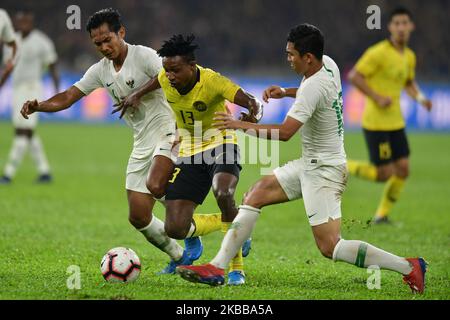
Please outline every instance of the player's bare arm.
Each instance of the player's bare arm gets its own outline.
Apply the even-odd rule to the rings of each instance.
[[[348,78],[350,82],[364,94],[375,101],[377,105],[383,108],[388,107],[392,104],[392,100],[390,97],[386,97],[379,94],[370,88],[365,79],[364,75],[354,69],[352,69],[349,74]]]
[[[249,110],[249,113],[241,112],[240,120],[255,123],[259,122],[262,117],[263,113],[263,105],[252,95],[248,93],[241,89],[236,92],[234,99],[234,103],[243,107]]]
[[[430,112],[432,108],[432,104],[431,100],[427,99],[421,91],[416,81],[412,80],[406,83],[405,90],[409,96],[416,100],[417,101],[424,107]]]
[[[35,112],[57,112],[68,108],[74,103],[81,99],[84,95],[77,87],[72,86],[64,92],[59,93],[47,100],[40,102],[36,100],[30,100],[25,102],[21,110],[22,116],[27,120],[29,115]]]
[[[275,85],[273,85],[263,91],[263,101],[267,103],[269,103],[268,102],[270,98],[275,99],[281,99],[285,97],[289,97],[294,98],[296,97],[296,93],[298,89],[299,88],[285,88]]]
[[[48,68],[49,68],[49,72],[51,76],[55,90],[55,92],[59,92],[60,80],[59,74],[56,67],[56,62],[51,64],[50,64]]]
[[[303,123],[288,116],[282,124],[268,124],[266,125],[253,123],[234,119],[229,109],[227,107],[228,113],[218,112],[215,113],[214,122],[213,126],[220,130],[229,129],[241,130],[250,135],[283,141],[288,141],[301,127]]]
[[[114,105],[116,108],[112,112],[112,114],[117,113],[115,112],[121,111],[119,118],[122,118],[129,107],[133,108],[137,108],[139,104],[141,98],[145,95],[157,89],[161,88],[159,81],[157,76],[150,80],[131,94],[123,99],[120,103]]]
[[[14,63],[17,51],[17,45],[15,41],[13,41],[6,44],[6,45],[12,48],[12,55],[10,59],[6,61],[5,65],[0,77],[0,87],[2,87],[12,72],[14,68]]]

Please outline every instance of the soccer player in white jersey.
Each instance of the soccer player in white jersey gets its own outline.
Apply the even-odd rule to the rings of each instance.
[[[12,52],[11,57],[7,60],[3,69],[0,73],[0,89],[6,81],[13,69],[16,56],[17,49],[17,45],[15,39],[14,29],[11,22],[10,18],[8,14],[5,10],[0,8],[0,45],[4,43],[11,48]]]
[[[38,114],[30,115],[29,120],[26,120],[21,116],[20,111],[24,102],[30,99],[35,98],[41,99],[43,95],[43,85],[42,77],[47,67],[50,72],[56,92],[59,90],[59,77],[56,70],[57,55],[52,41],[42,32],[34,28],[34,14],[29,11],[22,11],[17,14],[15,18],[18,31],[16,38],[18,49],[18,54],[12,75],[12,119],[15,135],[3,175],[0,179],[0,183],[5,184],[10,184],[28,148],[37,167],[38,175],[36,182],[41,183],[47,183],[51,181],[50,167],[40,138],[35,131],[38,121]],[[10,55],[7,51],[5,57]]]
[[[189,264],[200,257],[203,248],[198,237],[185,240],[186,251],[175,240],[168,237],[165,231],[164,223],[151,213],[156,200],[163,197],[169,179],[172,175],[174,166],[171,151],[175,133],[175,120],[161,88],[142,97],[139,108],[125,113],[124,120],[132,128],[134,140],[133,148],[128,164],[126,176],[126,189],[128,198],[130,223],[144,235],[148,241],[171,257],[171,261],[162,273],[174,273],[176,265]],[[27,101],[20,112],[26,119],[35,112],[57,112],[68,108],[74,103],[98,88],[106,88],[116,104],[120,103],[122,97],[128,96],[150,79],[157,76],[162,66],[162,62],[155,50],[144,46],[127,44],[124,40],[125,32],[119,12],[111,8],[98,11],[89,18],[86,28],[95,47],[105,57],[97,63],[91,66],[81,79],[68,89],[42,102],[35,100]],[[194,223],[203,216],[211,215],[194,215]],[[218,225],[220,229],[220,215],[218,215]]]
[[[223,241],[220,251],[210,263],[197,266],[178,266],[176,270],[186,280],[214,285],[224,284],[224,269],[243,243],[250,235],[263,207],[302,198],[317,246],[324,256],[335,261],[342,261],[361,267],[376,266],[401,273],[413,292],[423,292],[426,263],[422,258],[404,258],[396,256],[359,240],[344,240],[340,234],[341,214],[341,196],[345,188],[347,178],[346,159],[344,148],[342,113],[343,106],[340,73],[336,64],[330,57],[323,55],[324,39],[320,30],[310,24],[303,24],[291,29],[287,41],[287,58],[295,72],[304,76],[299,88],[282,88],[278,86],[272,86],[265,90],[263,98],[266,102],[271,98],[293,97],[295,101],[283,123],[279,125],[261,125],[234,120],[231,114],[221,113],[216,116],[216,125],[220,128],[251,130],[246,133],[259,135],[267,133],[269,138],[287,141],[301,128],[303,146],[302,157],[274,170],[273,174],[260,179],[245,196],[239,211]]]

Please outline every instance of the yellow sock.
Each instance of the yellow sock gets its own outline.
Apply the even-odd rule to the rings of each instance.
[[[221,230],[222,223],[221,218],[221,213],[216,213],[218,214],[194,214],[193,216],[193,220],[196,227],[195,231],[192,235],[192,237],[194,237],[206,235],[215,231],[217,231]]]
[[[347,168],[349,173],[354,176],[368,180],[372,181],[376,181],[377,179],[377,170],[375,166],[369,163],[360,161],[351,160],[347,160]]]
[[[239,271],[243,272],[243,267],[244,265],[242,253],[242,248],[240,248],[238,252],[235,257],[234,257],[230,263],[229,268],[229,272],[234,271]],[[228,231],[229,227],[231,224],[231,222],[222,222],[222,231],[224,234]]]
[[[397,176],[393,175],[386,183],[381,201],[377,210],[376,215],[378,217],[384,217],[388,215],[392,208],[394,204],[398,199],[404,187],[405,180]]]

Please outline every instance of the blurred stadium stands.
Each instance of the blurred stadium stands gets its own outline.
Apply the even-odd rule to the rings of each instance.
[[[404,1],[370,0],[322,0],[308,1],[276,0],[239,0],[217,1],[197,0],[107,1],[101,0],[93,1],[43,0],[37,1],[19,0],[2,0],[0,6],[8,11],[11,17],[22,8],[28,8],[36,12],[36,27],[48,34],[55,42],[60,59],[59,67],[63,75],[63,87],[67,87],[77,79],[98,57],[83,27],[91,13],[105,7],[115,7],[121,12],[127,31],[127,42],[158,48],[164,39],[175,33],[194,33],[200,46],[197,56],[201,65],[213,68],[229,76],[254,94],[259,95],[265,85],[276,83],[295,84],[299,82],[286,63],[284,50],[287,32],[292,26],[304,22],[315,24],[323,31],[326,41],[326,53],[335,59],[341,69],[343,78],[366,48],[387,36],[386,25],[389,11],[399,5],[404,5],[412,11],[416,25],[410,44],[417,55],[417,79],[424,90],[433,100],[435,107],[432,113],[428,114],[407,97],[403,99],[403,111],[411,128],[450,130],[450,63],[448,57],[450,53],[450,23],[448,16],[450,9],[450,1],[442,0],[425,1],[415,0]],[[43,119],[88,119],[97,121],[112,120],[108,115],[111,102],[103,91],[79,103],[81,108],[73,108],[58,115],[45,115]],[[362,96],[352,88],[344,86],[345,116],[347,127],[358,127],[362,106]],[[367,7],[372,4],[380,5],[382,15],[382,30],[370,30],[366,28]],[[76,3],[81,9],[81,30],[67,30],[66,25],[66,7]],[[8,118],[10,90],[8,86],[0,91],[0,119]],[[282,119],[289,105],[288,101],[279,102],[276,112],[267,110],[266,121],[278,121]],[[48,85],[47,94],[52,94],[52,88]]]

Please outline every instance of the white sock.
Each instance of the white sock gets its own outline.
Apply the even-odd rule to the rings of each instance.
[[[38,169],[39,174],[49,174],[50,169],[49,166],[47,158],[45,154],[41,140],[35,133],[31,139],[30,148],[31,155],[35,162]]]
[[[190,229],[186,236],[186,238],[188,238],[192,237],[192,236],[196,229],[195,225],[192,222],[190,228]]]
[[[153,214],[151,221],[149,225],[139,230],[146,238],[148,241],[164,252],[165,252],[175,261],[179,260],[182,257],[184,249],[173,239],[169,238],[165,232],[164,227],[164,223],[155,216]]]
[[[410,273],[412,269],[409,263],[405,258],[399,257],[362,241],[356,240],[347,240],[341,239],[336,246],[333,253],[333,261],[343,261],[361,267],[377,266],[381,269],[385,269],[395,271],[404,275],[406,275]]]
[[[23,158],[25,153],[27,150],[29,145],[29,141],[28,137],[21,135],[15,137],[9,155],[8,161],[5,167],[4,171],[4,175],[10,178],[14,177],[15,173]]]
[[[231,261],[236,255],[244,243],[250,236],[258,218],[261,210],[247,205],[240,205],[238,213],[226,234],[225,235],[218,253],[211,263],[215,266],[222,269],[226,269]]]

